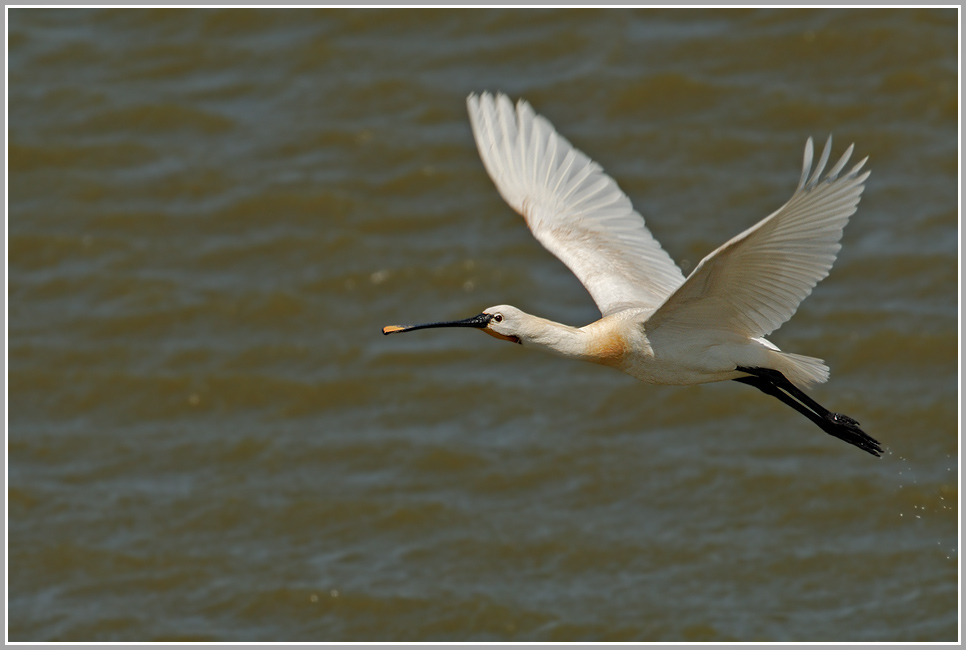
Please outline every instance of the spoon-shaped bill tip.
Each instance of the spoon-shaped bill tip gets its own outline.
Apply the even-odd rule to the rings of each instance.
[[[395,332],[404,331],[407,329],[406,327],[397,325],[387,325],[382,328],[382,334],[387,335]]]

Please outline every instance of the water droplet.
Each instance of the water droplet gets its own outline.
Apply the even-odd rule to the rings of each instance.
[[[381,270],[375,272],[370,275],[370,279],[373,284],[380,284],[386,280],[390,275],[389,271],[385,270]]]

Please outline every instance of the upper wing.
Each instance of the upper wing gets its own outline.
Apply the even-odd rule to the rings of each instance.
[[[604,316],[631,304],[657,308],[684,280],[683,274],[645,226],[643,218],[633,208],[629,199],[603,170],[556,132],[546,119],[536,114],[527,102],[520,100],[515,109],[507,96],[485,94],[468,96],[467,103],[472,128],[483,163],[501,195],[512,208],[522,215],[535,238],[566,265],[587,289]]]
[[[706,256],[685,281],[648,320],[647,329],[655,332],[664,327],[679,327],[691,330],[714,329],[754,338],[769,334],[790,318],[801,302],[828,273],[837,255],[844,226],[857,208],[869,172],[859,173],[868,158],[863,159],[844,176],[838,177],[854,150],[852,145],[825,177],[820,178],[832,148],[830,137],[815,170],[811,172],[813,145],[810,137],[806,144],[802,176],[797,189],[789,201],[777,211]]]

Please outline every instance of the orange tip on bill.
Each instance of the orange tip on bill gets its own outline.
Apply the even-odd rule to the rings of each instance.
[[[402,326],[394,325],[389,325],[382,328],[382,333],[385,335],[395,332],[405,330],[406,328]]]

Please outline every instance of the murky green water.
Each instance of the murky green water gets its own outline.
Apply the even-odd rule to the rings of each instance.
[[[8,413],[9,639],[14,640],[744,640],[956,640],[958,632],[957,223],[957,13],[953,11],[403,11],[15,10],[9,12]],[[797,184],[805,138],[835,133],[837,152],[853,141],[873,172],[831,274],[773,339],[781,348],[827,359],[832,381],[813,392],[819,401],[857,418],[889,451],[880,461],[832,438],[780,403],[734,382],[683,389],[648,386],[608,369],[540,355],[471,332],[439,330],[387,338],[378,329],[387,323],[467,317],[499,302],[578,326],[598,317],[590,297],[501,201],[477,157],[464,107],[466,94],[484,89],[524,97],[617,179],[671,255],[688,271],[709,251],[782,205]]]

